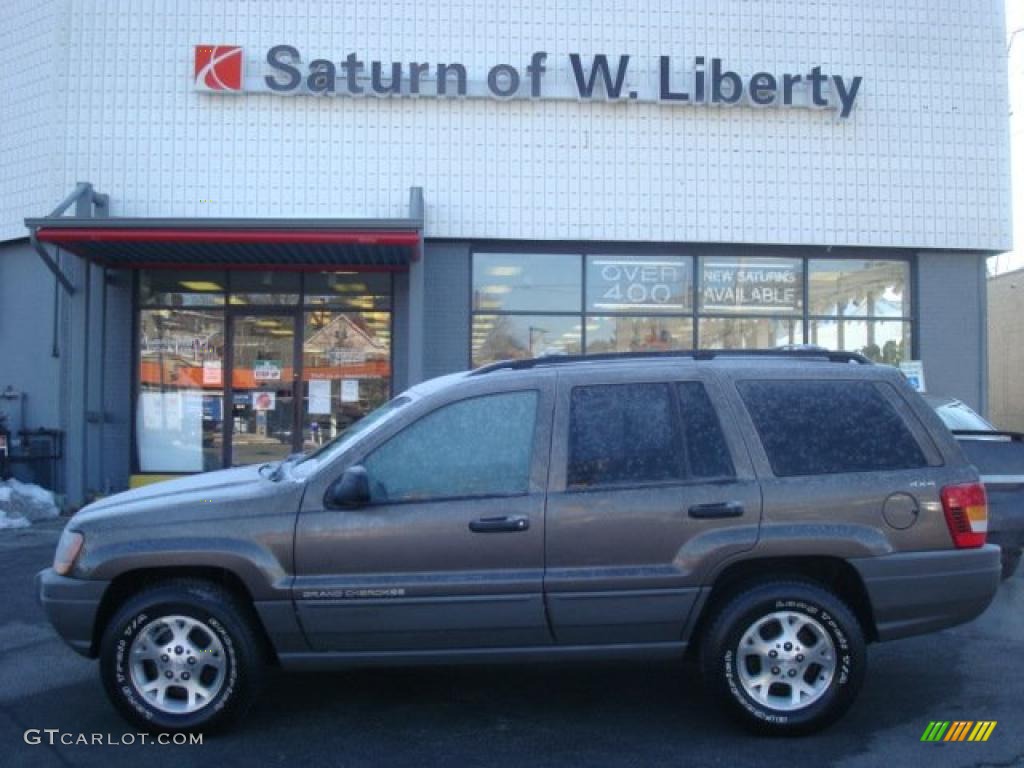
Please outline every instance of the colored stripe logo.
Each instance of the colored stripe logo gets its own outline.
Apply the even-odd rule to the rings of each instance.
[[[961,742],[965,741],[980,742],[988,741],[998,721],[931,721],[920,738],[921,742]]]

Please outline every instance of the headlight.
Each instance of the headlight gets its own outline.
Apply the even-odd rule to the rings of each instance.
[[[54,571],[59,575],[64,576],[70,573],[81,550],[84,543],[84,536],[79,532],[69,530],[65,528],[58,543],[53,564]]]

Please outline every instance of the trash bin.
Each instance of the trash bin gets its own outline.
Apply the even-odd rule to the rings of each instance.
[[[31,430],[19,430],[20,445],[17,454],[9,451],[6,461],[6,476],[13,476],[16,470],[20,480],[34,483],[52,491],[57,488],[58,463],[62,457],[63,441],[63,430],[40,428]],[[6,442],[10,447],[10,439]]]

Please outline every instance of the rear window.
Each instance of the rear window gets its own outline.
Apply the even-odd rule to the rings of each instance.
[[[915,439],[899,414],[879,389],[884,383],[861,381],[773,381],[740,381],[737,386],[755,425],[775,475],[780,477],[920,468],[926,466],[926,459]]]

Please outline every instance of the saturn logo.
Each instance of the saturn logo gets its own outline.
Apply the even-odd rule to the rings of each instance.
[[[216,91],[241,91],[243,80],[243,49],[239,46],[217,45],[195,45],[195,61],[194,82],[198,89]]]

